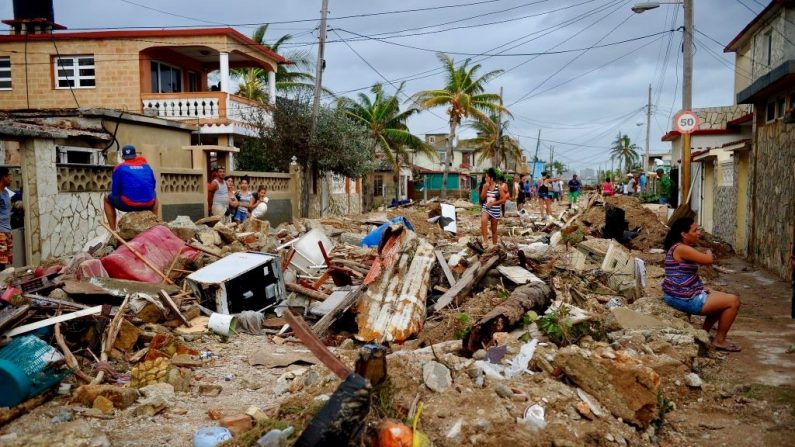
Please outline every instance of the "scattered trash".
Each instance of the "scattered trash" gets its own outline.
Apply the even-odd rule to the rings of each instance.
[[[538,404],[534,404],[527,407],[524,412],[522,418],[517,418],[517,422],[524,425],[533,432],[537,432],[542,430],[546,427],[545,414],[544,408]]]
[[[232,439],[232,434],[229,429],[222,427],[206,427],[198,430],[193,437],[193,447],[215,447],[224,442],[225,441]]]

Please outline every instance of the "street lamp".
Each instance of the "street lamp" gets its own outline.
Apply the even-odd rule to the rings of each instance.
[[[694,21],[693,4],[694,0],[682,0],[684,1],[660,2],[647,2],[639,3],[631,7],[632,11],[639,14],[651,9],[657,8],[663,4],[683,4],[684,14],[683,55],[683,77],[682,110],[690,111],[692,107],[692,86],[693,64],[693,41]],[[686,133],[683,138],[682,165],[681,186],[680,190],[683,197],[687,197],[690,187],[690,134]]]

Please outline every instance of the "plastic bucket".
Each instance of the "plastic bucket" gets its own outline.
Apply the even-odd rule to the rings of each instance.
[[[218,334],[224,336],[230,336],[235,332],[237,320],[233,315],[230,315],[218,313],[212,313],[209,319],[208,325],[209,329]]]

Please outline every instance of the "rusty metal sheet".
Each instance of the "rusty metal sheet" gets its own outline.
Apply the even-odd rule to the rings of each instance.
[[[427,292],[431,269],[435,261],[433,247],[425,240],[417,237],[414,232],[406,230],[392,236],[384,245],[382,252],[380,272],[359,301],[357,308],[358,313],[357,320],[359,331],[355,338],[364,341],[386,342],[391,341],[402,341],[419,332],[424,324]]]

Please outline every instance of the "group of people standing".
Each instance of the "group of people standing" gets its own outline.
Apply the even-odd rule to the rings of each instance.
[[[519,209],[523,209],[527,203],[531,205],[537,200],[542,218],[552,219],[552,201],[563,201],[564,184],[560,177],[552,177],[550,173],[544,172],[539,180],[533,182],[532,178],[515,176],[513,180],[513,189],[509,191],[506,179],[498,174],[494,168],[490,168],[483,177],[479,189],[479,195],[482,209],[481,214],[481,229],[484,247],[489,245],[488,230],[491,229],[491,243],[497,245],[497,229],[498,221],[504,212],[504,204],[510,200],[515,200]],[[582,184],[575,174],[568,183],[568,195],[570,206],[576,206],[582,190]]]
[[[613,196],[616,194],[620,194],[632,196],[647,191],[649,179],[644,172],[638,175],[631,175],[624,183],[618,183],[617,179],[606,178],[599,187],[599,192],[606,196]],[[656,180],[660,181],[659,189],[658,191],[660,204],[667,204],[669,201],[669,196],[671,192],[672,184],[670,177],[661,170],[656,171]]]
[[[226,175],[225,168],[219,167],[211,171],[211,180],[208,187],[208,206],[211,215],[222,216],[227,220],[242,223],[251,216],[259,219],[267,210],[268,197],[266,197],[267,190],[264,185],[260,185],[256,192],[250,190],[250,179],[247,175],[240,178],[237,189],[235,189],[234,177]]]

